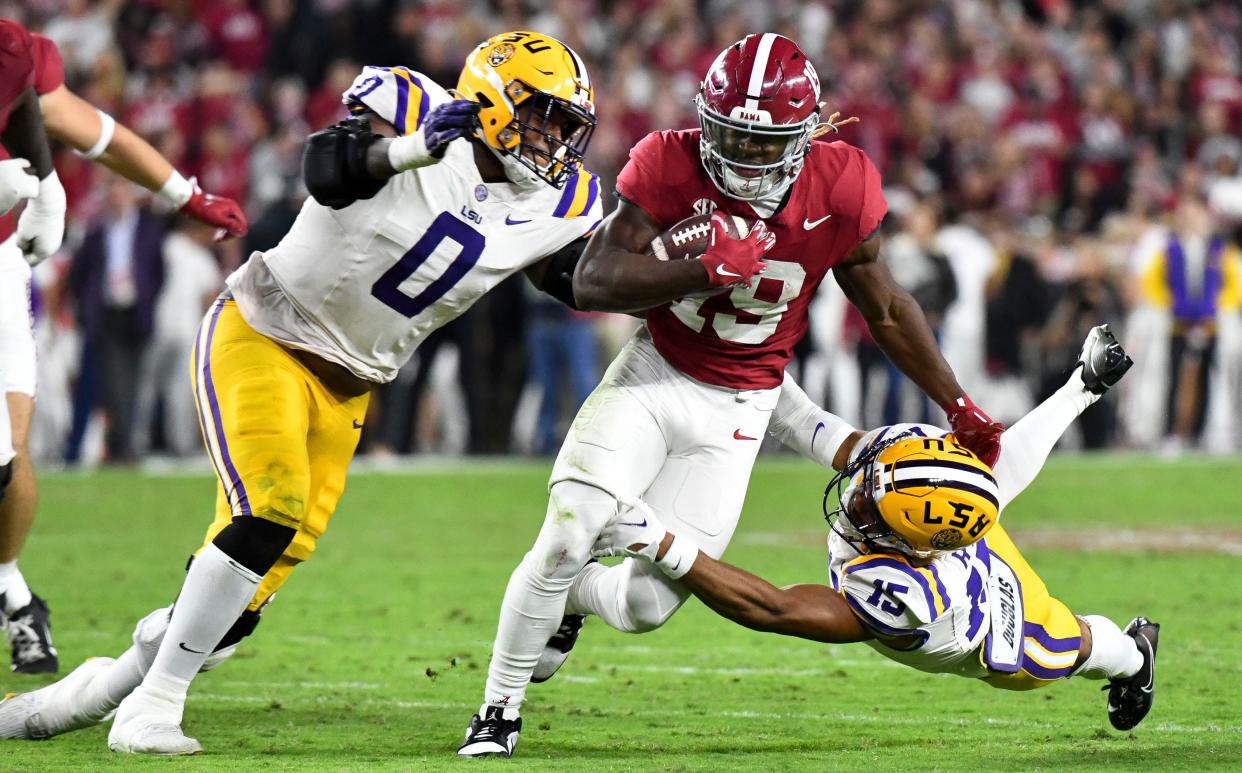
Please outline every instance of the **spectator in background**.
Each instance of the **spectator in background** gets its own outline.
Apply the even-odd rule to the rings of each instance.
[[[223,276],[212,249],[214,227],[183,218],[163,242],[164,279],[155,308],[154,329],[140,369],[135,427],[136,447],[140,454],[155,447],[156,416],[160,415],[164,448],[172,455],[187,456],[199,450],[201,436],[187,367],[200,327],[200,318],[223,287]]]
[[[1183,194],[1174,213],[1173,226],[1165,239],[1152,241],[1149,254],[1141,257],[1140,286],[1145,302],[1168,313],[1168,378],[1165,403],[1165,449],[1172,454],[1197,444],[1203,432],[1210,394],[1211,376],[1216,363],[1218,317],[1227,314],[1236,314],[1242,302],[1242,266],[1237,246],[1217,232],[1205,201],[1197,195]]]
[[[927,204],[913,204],[902,218],[902,230],[887,242],[884,257],[895,279],[919,304],[938,343],[940,339],[945,312],[957,297],[956,281],[947,257],[938,249],[935,240],[938,226],[933,208]],[[916,415],[902,409],[903,393],[920,394],[891,362],[885,358],[888,380],[882,423],[893,424],[915,415],[920,422],[931,421],[930,401],[924,396],[919,398],[920,405]]]
[[[104,218],[87,233],[73,258],[68,283],[75,302],[83,340],[82,363],[75,398],[73,427],[66,455],[67,462],[79,461],[83,436],[97,403],[105,410],[109,422],[105,441],[108,461],[121,463],[134,461],[133,423],[140,365],[154,328],[156,302],[164,279],[163,239],[165,230],[160,218],[139,203],[143,191],[122,178],[108,178]]]
[[[589,395],[599,379],[599,354],[591,324],[591,315],[572,310],[529,289],[526,294],[527,302],[526,348],[528,376],[541,391],[533,449],[536,454],[546,456],[556,454],[564,435],[561,416],[573,416]],[[569,406],[563,399],[567,394]]]
[[[1045,323],[1051,303],[1049,290],[1040,272],[1034,250],[1052,250],[1053,246],[1046,222],[1038,220],[1027,223],[1025,233],[1019,231],[1004,218],[996,217],[990,223],[988,237],[996,249],[996,263],[987,284],[986,341],[986,367],[995,391],[988,403],[1005,418],[1000,421],[1013,422],[1029,411],[1033,405],[1033,386],[1026,375],[1031,372],[1027,365],[1033,358],[1032,344]]]
[[[1065,373],[1072,368],[1079,354],[1080,344],[1091,328],[1103,321],[1124,319],[1124,309],[1116,278],[1110,274],[1102,246],[1096,239],[1082,238],[1072,246],[1075,257],[1074,275],[1066,287],[1055,295],[1056,301],[1040,341],[1044,354],[1044,376],[1039,400],[1044,399],[1063,383]],[[1078,424],[1084,449],[1095,450],[1106,448],[1113,441],[1116,419],[1116,395],[1101,400],[1086,410],[1080,417]],[[1124,335],[1119,324],[1112,324],[1112,331],[1119,336]]]

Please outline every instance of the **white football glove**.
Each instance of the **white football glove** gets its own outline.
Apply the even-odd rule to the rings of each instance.
[[[699,553],[698,545],[687,538],[675,535],[666,554],[661,558],[656,558],[661,543],[668,531],[650,507],[640,500],[630,504],[622,504],[617,515],[605,525],[592,549],[592,555],[596,557],[619,556],[643,559],[653,563],[672,579],[679,579],[689,572]]]
[[[639,500],[632,503],[621,503],[617,514],[603,528],[592,549],[592,555],[596,557],[623,556],[643,559],[654,562],[660,543],[668,531],[648,505]]]
[[[0,215],[6,214],[22,200],[33,198],[39,194],[39,182],[36,176],[26,171],[30,166],[29,160],[21,158],[0,160]]]
[[[28,263],[33,267],[52,255],[61,245],[64,235],[67,202],[65,192],[54,170],[39,183],[38,196],[30,200],[19,218],[16,231],[18,245]]]

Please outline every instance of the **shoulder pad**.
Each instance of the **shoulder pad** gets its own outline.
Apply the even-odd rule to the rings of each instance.
[[[585,168],[581,168],[566,180],[557,205],[552,213],[554,217],[570,219],[590,214],[600,201],[599,191],[600,187],[599,178]]]
[[[366,66],[342,95],[342,102],[353,116],[370,112],[387,122],[402,135],[410,134],[417,130],[433,106],[445,100],[446,92],[427,76],[404,67],[386,67]]]

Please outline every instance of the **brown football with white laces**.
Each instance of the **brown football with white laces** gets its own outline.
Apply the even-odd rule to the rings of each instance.
[[[661,234],[655,237],[650,244],[647,252],[664,261],[673,260],[698,259],[706,252],[710,242],[712,214],[700,214],[683,219]],[[742,217],[723,215],[726,229],[732,238],[744,238],[749,232],[749,224]],[[686,294],[686,297],[699,298],[708,297],[730,291],[729,287],[714,287]]]
[[[701,214],[685,218],[654,238],[650,244],[647,252],[664,261],[673,260],[696,259],[700,257],[706,252],[710,240],[712,215]],[[723,215],[729,235],[734,238],[744,238],[749,232],[749,224],[742,217]]]

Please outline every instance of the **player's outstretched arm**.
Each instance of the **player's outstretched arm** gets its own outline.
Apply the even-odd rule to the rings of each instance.
[[[830,643],[858,642],[871,638],[840,594],[823,585],[803,584],[780,588],[755,575],[702,553],[691,540],[668,532],[653,511],[642,502],[622,510],[605,526],[592,552],[597,556],[623,555],[651,561],[669,577],[679,581],[705,604],[719,615],[751,629]]]
[[[618,209],[605,219],[587,245],[573,276],[573,294],[580,308],[587,310],[623,312],[643,310],[665,303],[690,293],[710,288],[713,284],[700,260],[662,261],[643,252],[663,229],[643,209],[632,203],[620,198]]]
[[[943,357],[922,311],[915,300],[897,284],[887,267],[879,258],[882,239],[874,235],[854,249],[843,263],[832,269],[837,281],[848,298],[862,314],[876,342],[894,364],[945,410],[957,439],[987,463],[994,464],[999,454],[999,437],[1004,427],[993,421],[966,396],[950,367]]]
[[[839,593],[824,585],[814,584],[800,584],[779,588],[759,577],[727,563],[716,560],[700,552],[690,571],[682,579],[683,584],[705,604],[719,615],[751,629],[829,643],[845,643],[863,641],[871,638]]]
[[[183,177],[155,148],[135,133],[69,90],[63,84],[39,97],[39,103],[49,135],[73,148],[86,158],[97,161],[116,173],[156,194],[174,208],[191,217],[221,230],[220,237],[245,235],[249,227],[242,209],[232,200],[203,192],[196,183]]]

